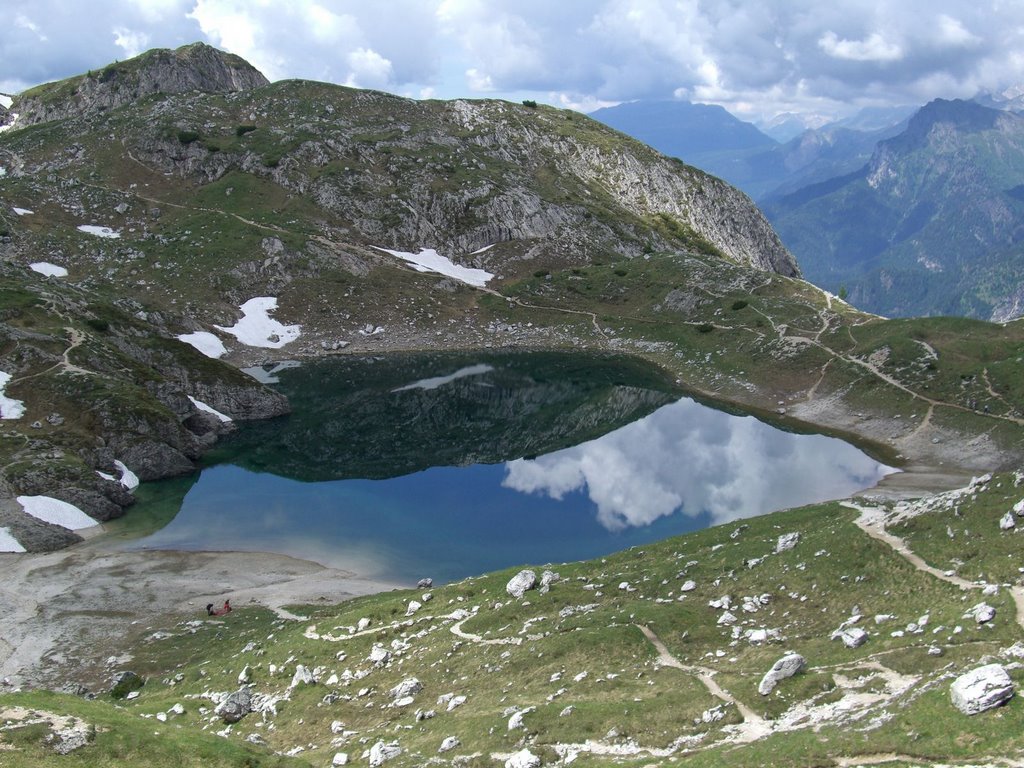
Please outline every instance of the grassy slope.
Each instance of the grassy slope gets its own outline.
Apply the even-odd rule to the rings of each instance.
[[[157,765],[179,740],[224,729],[205,693],[235,690],[242,667],[251,665],[255,692],[285,695],[297,664],[318,670],[319,684],[297,686],[264,723],[256,714],[227,729],[210,764],[235,765],[247,735],[258,732],[278,753],[304,747],[297,760],[324,766],[336,750],[356,758],[377,740],[399,741],[404,753],[390,765],[424,766],[447,736],[457,736],[462,745],[436,763],[490,767],[526,744],[547,763],[556,759],[556,745],[596,743],[621,757],[585,749],[576,765],[647,765],[663,749],[662,764],[761,766],[829,765],[832,758],[895,752],[920,761],[1020,755],[1024,749],[1024,708],[1016,698],[999,710],[968,718],[954,711],[947,694],[952,677],[1022,638],[1007,591],[983,598],[916,570],[886,545],[871,539],[852,522],[857,512],[832,502],[729,524],[597,560],[552,566],[562,577],[546,595],[533,591],[517,602],[503,590],[514,569],[439,587],[420,611],[406,618],[406,606],[420,591],[388,592],[333,606],[305,606],[308,621],[284,621],[261,609],[243,608],[223,619],[168,627],[170,637],[139,639],[132,666],[149,679],[135,701],[85,701],[36,693],[0,696],[0,706],[18,705],[67,711],[114,732],[75,754],[82,765],[104,765],[125,758],[125,743],[133,743],[132,765]],[[1018,534],[1000,532],[997,520],[1024,492],[1008,474],[959,496],[954,504],[934,504],[904,529],[918,554],[942,568],[947,564],[944,542],[926,533],[969,518],[973,546],[958,549],[960,575],[1016,580],[1003,566]],[[689,671],[659,666],[638,625],[649,626],[681,663],[714,669],[716,682],[778,731],[737,748],[728,735],[744,718],[735,706],[722,705],[723,720],[704,724],[701,713],[721,705]],[[769,603],[753,613],[734,607],[740,629],[777,628],[783,637],[761,646],[734,639],[707,602],[727,594],[738,604],[744,596],[769,595]],[[805,655],[810,668],[763,698],[755,692],[762,674],[786,650]],[[871,640],[853,651],[828,636],[857,609]],[[412,705],[395,707],[387,690],[411,676],[424,685]],[[984,598],[999,612],[991,626],[979,627],[962,613]],[[832,712],[819,729],[810,718],[841,700],[848,706],[859,696],[876,697],[865,709]],[[486,644],[454,635],[449,614],[459,608],[473,613],[460,631],[506,644]],[[391,662],[376,669],[366,658],[376,642],[395,651]],[[187,710],[164,725],[137,719],[168,710],[178,702]],[[796,531],[802,536],[795,549],[775,555],[778,535]],[[508,730],[509,708],[536,708],[525,715],[526,729]],[[466,704],[449,712],[435,700],[447,692],[468,697]],[[41,748],[18,741],[29,766]],[[929,618],[921,633],[904,631],[925,614]],[[372,621],[368,631],[349,633],[362,617]],[[698,586],[679,600],[684,579],[693,579]],[[416,709],[438,711],[432,719],[416,721]],[[560,617],[562,609],[584,605],[591,609]],[[892,619],[876,626],[874,614],[892,614]],[[331,732],[338,720],[348,735]]]

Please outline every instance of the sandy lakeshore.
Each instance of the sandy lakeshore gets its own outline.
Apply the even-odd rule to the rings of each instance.
[[[103,687],[112,669],[126,669],[127,639],[152,630],[169,629],[182,620],[204,618],[207,603],[221,604],[227,598],[238,608],[255,604],[272,608],[284,617],[296,618],[282,606],[317,603],[336,603],[351,597],[387,590],[399,585],[362,578],[354,573],[283,555],[241,552],[116,551],[101,537],[49,554],[0,554],[0,682],[0,691],[16,686],[57,688],[72,679],[89,687]],[[113,665],[107,661],[116,654],[123,654]]]

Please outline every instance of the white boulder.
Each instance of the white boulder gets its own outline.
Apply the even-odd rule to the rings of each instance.
[[[779,536],[775,548],[775,553],[779,553],[793,549],[800,540],[800,534],[797,532],[792,532]]]
[[[999,526],[1001,530],[1009,530],[1014,528],[1016,524],[1015,521],[1014,514],[1008,511],[999,521]]]
[[[869,638],[868,632],[858,627],[847,627],[836,631],[832,634],[831,639],[840,639],[847,648],[856,648],[866,643]]]
[[[965,618],[973,618],[979,624],[984,624],[994,619],[996,612],[995,608],[982,601],[969,609],[965,614]]]
[[[461,745],[460,741],[457,737],[449,736],[443,740],[438,750],[439,753],[445,753]]]
[[[541,764],[540,757],[533,755],[528,749],[524,749],[514,754],[504,763],[504,768],[540,768]]]
[[[1005,669],[1002,665],[994,663],[977,668],[958,677],[952,684],[950,690],[952,702],[957,709],[968,715],[973,715],[1004,704],[1014,695],[1013,683]]]
[[[802,671],[806,666],[806,659],[798,653],[788,653],[775,662],[759,683],[758,692],[762,696],[770,694],[781,680],[791,677]]]
[[[537,578],[535,572],[531,570],[525,569],[515,575],[506,585],[506,590],[508,594],[517,599],[522,597],[525,592],[534,588],[537,583]]]
[[[401,749],[398,742],[394,742],[386,743],[379,741],[373,745],[369,751],[369,763],[372,768],[376,768],[386,762],[396,757],[401,754]]]

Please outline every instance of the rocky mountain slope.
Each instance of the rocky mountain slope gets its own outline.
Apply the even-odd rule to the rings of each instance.
[[[890,317],[945,313],[1004,321],[1024,312],[1020,241],[1024,211],[1020,190],[1024,181],[1024,117],[969,102],[936,100],[919,111],[902,134],[879,143],[869,163],[855,172],[810,186],[766,203],[766,211],[800,260],[810,280],[837,292],[842,285],[855,305]]]
[[[0,124],[16,122],[18,127],[96,114],[123,106],[146,96],[194,92],[227,93],[259,87],[268,83],[265,77],[241,57],[222,52],[203,43],[196,43],[175,50],[155,49],[128,61],[111,64],[100,70],[53,83],[44,84],[20,94],[11,106],[9,120],[0,120]]]
[[[190,420],[270,415],[284,406],[250,381],[252,404],[232,400],[214,386],[197,388],[198,377],[175,372],[176,387],[163,388],[132,368],[76,359],[108,334],[137,339],[117,352],[154,366],[138,349],[144,339],[166,346],[165,356],[204,366],[206,380],[237,388],[241,376],[173,339],[240,366],[290,356],[502,346],[606,350],[643,356],[664,367],[683,387],[723,402],[857,436],[897,455],[973,468],[1004,467],[1014,461],[1021,400],[1014,378],[1021,340],[1020,328],[877,325],[798,279],[797,265],[750,200],[730,186],[572,112],[492,101],[423,102],[318,83],[290,81],[237,90],[233,72],[249,71],[234,59],[195,45],[176,52],[153,52],[115,66],[124,74],[90,86],[81,77],[43,90],[70,117],[12,127],[0,134],[0,246],[12,295],[33,309],[6,316],[10,340],[0,352],[0,370],[9,375],[4,396],[24,405],[27,417],[9,417],[4,476],[9,496],[42,493],[17,471],[26,456],[74,464],[49,495],[72,499],[82,479],[116,459],[144,478],[185,470],[198,449],[180,426]],[[51,398],[32,384],[42,370],[74,381],[74,369],[133,372],[121,387],[76,393],[87,409],[132,414],[144,403],[149,417],[118,420],[116,437],[103,419],[50,425]],[[97,102],[111,102],[130,78],[180,87],[194,81],[200,90],[142,95],[114,109],[82,109],[71,85],[94,88]],[[67,290],[82,296],[77,305],[109,306],[109,320],[66,310],[48,296]],[[961,332],[985,338],[991,352],[985,361],[969,354]],[[890,423],[908,399],[928,406],[912,409],[914,419]],[[425,247],[435,272],[407,265]],[[16,97],[12,112],[40,97],[37,90]],[[189,59],[198,59],[190,76],[179,69]],[[955,446],[977,440],[967,456]],[[57,354],[62,365],[42,364]]]

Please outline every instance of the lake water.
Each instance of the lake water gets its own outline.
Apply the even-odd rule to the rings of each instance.
[[[180,511],[165,528],[133,544],[133,548],[269,551],[310,559],[367,575],[407,582],[426,576],[442,582],[517,564],[557,563],[593,557],[726,521],[847,495],[873,485],[892,470],[839,439],[784,431],[752,418],[719,411],[686,398],[659,372],[636,361],[607,357],[534,353],[503,355],[419,356],[334,360],[283,370],[275,375],[294,407],[292,416],[243,428],[220,446],[182,500]]]

